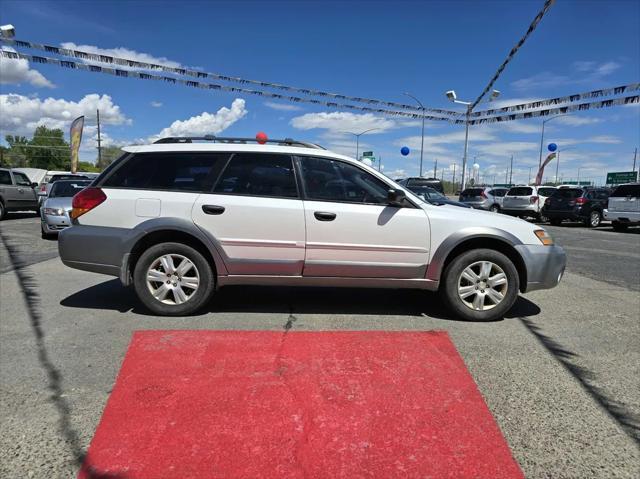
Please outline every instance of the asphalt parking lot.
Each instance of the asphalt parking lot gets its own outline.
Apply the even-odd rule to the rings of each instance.
[[[0,437],[0,477],[15,478],[32,477],[52,478],[73,477],[93,435],[134,331],[165,329],[214,330],[364,330],[447,331],[466,364],[522,470],[527,478],[636,478],[640,466],[640,228],[619,234],[606,225],[594,231],[575,225],[547,228],[568,253],[567,273],[559,287],[522,296],[504,320],[488,323],[461,322],[447,316],[436,295],[410,291],[331,290],[279,288],[229,287],[220,291],[202,314],[187,318],[158,318],[145,313],[130,290],[122,288],[117,279],[65,268],[57,257],[57,241],[40,239],[38,218],[28,215],[12,215],[0,224],[0,301],[3,307],[0,322],[0,410],[3,433]]]

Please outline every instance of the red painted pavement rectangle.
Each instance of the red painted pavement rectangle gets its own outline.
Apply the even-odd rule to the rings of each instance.
[[[78,478],[144,479],[229,478],[491,478],[520,478],[524,477],[466,367],[446,332],[381,332],[365,331],[311,332],[227,331],[136,331]]]

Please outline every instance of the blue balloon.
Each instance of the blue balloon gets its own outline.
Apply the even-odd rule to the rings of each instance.
[[[548,150],[551,152],[553,152],[557,150],[557,145],[554,143],[550,143],[548,146]]]
[[[400,151],[403,156],[407,156],[410,152],[410,150],[407,146],[403,146]]]

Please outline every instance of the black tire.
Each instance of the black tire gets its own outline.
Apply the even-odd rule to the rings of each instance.
[[[41,223],[41,238],[44,239],[49,239],[53,237],[55,235],[46,232]]]
[[[602,218],[602,214],[598,211],[596,210],[592,210],[588,218],[584,221],[585,225],[589,228],[595,228],[599,226],[601,222]]]
[[[163,316],[183,316],[193,314],[201,308],[210,300],[215,286],[215,277],[212,267],[204,256],[192,247],[179,243],[160,243],[150,247],[141,255],[136,264],[133,276],[133,283],[135,291],[139,299],[151,312]],[[180,304],[167,304],[155,298],[147,284],[147,273],[152,264],[161,257],[168,254],[181,256],[191,261],[195,266],[199,280],[197,289],[189,295],[187,300]],[[172,291],[167,296],[172,295],[167,301],[176,301]]]
[[[549,218],[542,213],[539,213],[537,217],[537,221],[541,223],[545,223],[549,222]]]
[[[617,221],[613,221],[612,224],[613,230],[619,232],[623,232],[627,230],[628,226],[627,224],[621,223]]]
[[[508,257],[498,251],[487,249],[475,249],[463,253],[451,261],[444,271],[441,280],[440,292],[444,302],[455,317],[470,321],[492,321],[503,317],[512,307],[518,297],[519,287],[519,278],[518,273],[514,265]],[[490,262],[501,269],[506,277],[507,282],[506,287],[503,291],[503,299],[489,309],[480,311],[468,306],[458,294],[458,288],[462,273],[467,267],[482,261]],[[475,296],[479,293],[471,293]]]
[[[0,220],[2,220],[5,218],[6,214],[6,209],[3,202],[1,200],[0,202]]]
[[[501,212],[500,211],[500,206],[496,204],[495,204],[491,206],[489,211],[497,213]]]
[[[553,218],[551,219],[550,220],[550,224],[554,226],[560,226],[562,222],[562,220],[561,219]]]

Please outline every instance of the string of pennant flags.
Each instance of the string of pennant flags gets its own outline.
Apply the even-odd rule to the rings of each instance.
[[[248,79],[189,69],[133,60],[114,56],[93,53],[80,50],[70,49],[27,41],[8,38],[1,38],[2,43],[12,46],[33,49],[86,61],[90,61],[146,70],[159,71],[198,78],[208,78],[232,83],[257,85],[261,87],[293,92],[309,96],[327,97],[344,101],[353,101],[358,103],[373,104],[413,111],[423,111],[423,109],[414,105],[368,98],[350,96],[311,89],[300,88],[276,83]],[[451,110],[431,108],[423,108],[427,112],[453,117],[460,116],[460,112]]]
[[[536,101],[480,111],[471,113],[470,117],[489,116],[502,113],[532,109],[536,109],[547,106],[554,105],[558,105],[575,102],[585,99],[603,97],[628,93],[640,90],[640,83],[633,83],[616,87],[595,90],[587,92],[549,99]]]
[[[112,75],[120,77],[148,80],[163,81],[172,84],[181,84],[189,87],[224,91],[255,95],[297,103],[306,103],[326,106],[332,108],[353,110],[392,116],[399,116],[417,119],[425,119],[435,121],[443,121],[453,124],[465,124],[466,119],[444,117],[356,105],[285,95],[277,93],[185,79],[128,70],[124,70],[68,60],[32,55],[4,50],[0,50],[0,55],[5,58],[16,59],[24,59],[34,63],[49,64],[64,68],[81,70]],[[469,125],[478,125],[549,116],[577,111],[583,111],[639,103],[640,95],[632,95],[624,97],[588,102],[578,103],[546,109],[493,116],[486,116],[469,120]],[[558,104],[562,98],[571,98],[571,101],[636,91],[640,90],[640,83],[633,84],[554,99],[532,102],[533,108]],[[493,110],[486,110],[497,113],[515,111],[525,108],[521,105],[515,105]]]

